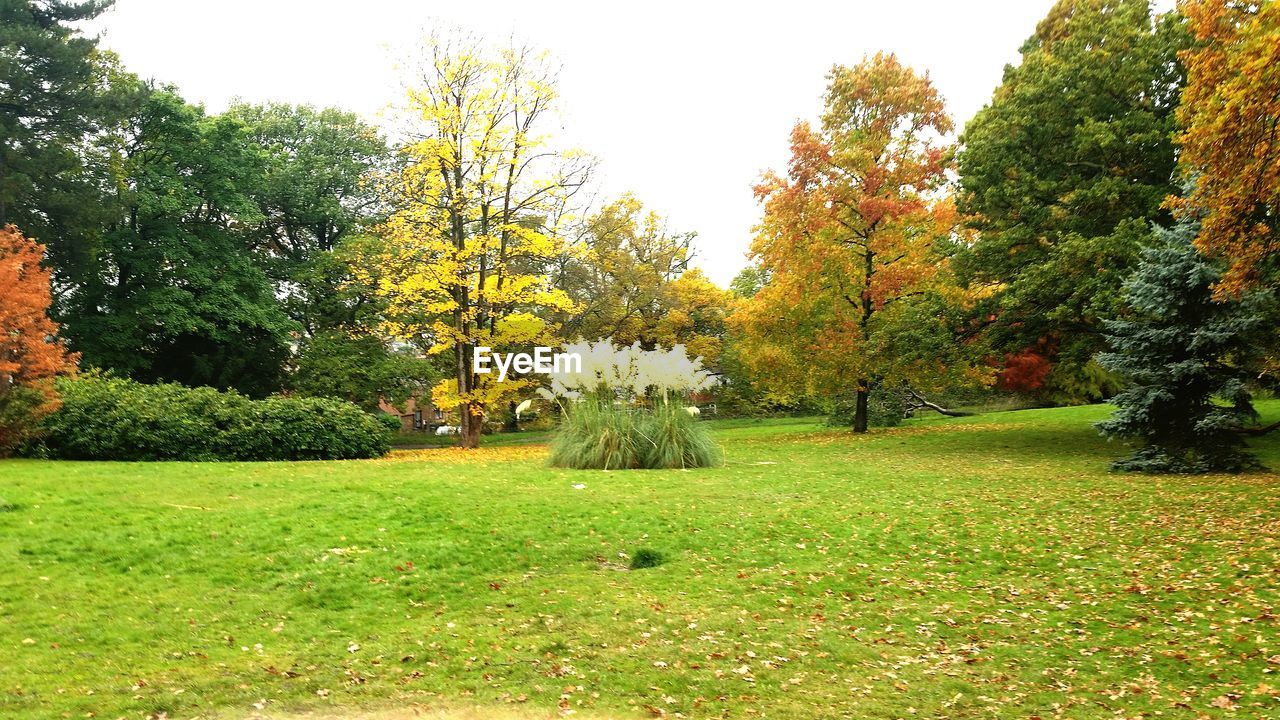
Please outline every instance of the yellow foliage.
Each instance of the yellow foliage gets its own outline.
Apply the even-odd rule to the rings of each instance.
[[[588,165],[575,154],[558,151],[534,132],[557,96],[545,58],[521,47],[491,51],[465,40],[431,38],[408,94],[405,115],[417,139],[402,148],[399,168],[381,180],[393,209],[378,230],[380,241],[366,251],[355,269],[357,280],[373,288],[384,304],[382,330],[393,337],[425,345],[430,353],[454,353],[458,374],[432,391],[436,406],[447,409],[462,408],[463,445],[473,445],[486,410],[532,384],[527,378],[510,377],[500,384],[494,376],[474,373],[470,362],[475,346],[523,352],[536,345],[554,345],[556,327],[542,318],[552,313],[573,311],[573,303],[567,294],[552,285],[542,268],[567,250],[556,221],[563,213],[563,202],[583,180]]]

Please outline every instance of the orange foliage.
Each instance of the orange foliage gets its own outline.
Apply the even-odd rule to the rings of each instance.
[[[1280,255],[1277,226],[1280,221],[1280,5],[1273,1],[1184,0],[1180,6],[1200,44],[1183,55],[1189,78],[1177,113],[1184,130],[1179,139],[1184,165],[1196,180],[1196,187],[1188,198],[1170,198],[1170,205],[1180,212],[1206,213],[1196,244],[1205,253],[1226,258],[1231,266],[1218,287],[1219,295],[1235,295],[1260,281],[1265,267]]]
[[[75,360],[56,337],[57,327],[46,314],[51,301],[49,271],[40,265],[45,247],[22,236],[14,226],[0,228],[0,287],[5,291],[0,296],[0,396],[0,453],[11,447],[37,418],[57,408],[57,401],[50,382],[53,377],[71,372]]]
[[[1053,366],[1052,361],[1047,357],[1034,349],[1026,349],[1006,356],[1004,366],[999,375],[999,388],[1006,391],[1021,392],[1031,392],[1041,389]]]
[[[820,127],[798,122],[790,136],[791,157],[785,176],[768,172],[754,190],[765,211],[751,247],[751,254],[771,280],[735,312],[730,322],[744,341],[743,360],[769,390],[799,392],[840,392],[886,370],[873,355],[871,318],[895,301],[938,286],[947,272],[946,261],[937,250],[938,241],[947,237],[958,223],[952,203],[938,195],[951,163],[952,147],[943,140],[953,129],[942,99],[925,75],[918,75],[891,54],[878,54],[851,68],[838,66],[831,70]]]

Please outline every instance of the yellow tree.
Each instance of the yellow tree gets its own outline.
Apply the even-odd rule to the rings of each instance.
[[[695,232],[672,232],[659,214],[645,209],[639,200],[626,194],[587,217],[581,224],[578,238],[555,271],[557,287],[564,289],[578,306],[560,321],[564,337],[592,340],[608,339],[623,347],[638,342],[644,349],[667,348],[683,344],[691,357],[701,357],[705,367],[719,371],[721,347],[730,300],[729,293],[712,283],[699,269],[689,269]]]
[[[546,267],[564,252],[555,224],[565,201],[583,184],[590,164],[575,153],[555,150],[542,133],[556,98],[554,71],[546,57],[524,48],[489,49],[470,39],[432,37],[411,76],[405,116],[410,140],[403,146],[401,168],[385,181],[392,213],[380,229],[374,257],[363,260],[363,280],[373,283],[386,305],[383,327],[392,337],[426,346],[429,353],[452,353],[452,377],[432,390],[436,407],[458,410],[462,448],[477,447],[486,413],[534,381],[528,378],[475,373],[472,360],[478,347],[510,352],[554,342],[554,328],[542,318],[571,308],[571,299],[547,280]]]
[[[563,320],[565,335],[589,340],[610,339],[623,347],[638,341],[648,349],[656,348],[655,327],[666,314],[670,283],[687,270],[694,233],[672,233],[657,213],[645,210],[641,202],[632,196],[624,195],[586,218],[582,224],[579,237],[557,272],[557,284],[579,304],[574,313]]]
[[[1225,258],[1230,264],[1216,291],[1221,295],[1237,295],[1261,282],[1274,281],[1280,256],[1280,5],[1273,0],[1233,2],[1220,0],[1184,0],[1179,4],[1199,42],[1194,48],[1183,53],[1189,78],[1177,113],[1184,130],[1178,139],[1181,149],[1181,162],[1196,184],[1187,198],[1171,198],[1171,204],[1180,212],[1204,216],[1195,245],[1208,254]]]
[[[657,346],[671,348],[678,344],[685,346],[689,356],[701,358],[704,367],[718,373],[722,368],[722,355],[727,316],[733,303],[731,294],[714,283],[699,269],[693,268],[665,285],[664,313],[653,328]]]
[[[786,176],[767,174],[756,190],[765,210],[750,252],[768,280],[731,318],[742,361],[766,390],[834,396],[852,392],[855,431],[866,431],[872,381],[923,384],[961,375],[975,378],[982,373],[964,360],[942,312],[953,289],[945,259],[956,219],[952,204],[939,196],[953,155],[943,138],[953,130],[942,100],[930,82],[888,54],[878,54],[854,67],[838,66],[831,70],[820,127],[800,122],[791,133],[792,156]],[[915,336],[911,343],[894,341],[903,332]]]

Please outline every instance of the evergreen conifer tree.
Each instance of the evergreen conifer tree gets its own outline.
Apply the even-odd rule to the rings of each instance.
[[[1097,356],[1101,365],[1125,377],[1129,384],[1111,400],[1118,407],[1112,416],[1096,426],[1105,437],[1139,440],[1143,445],[1130,456],[1113,463],[1113,469],[1146,472],[1190,472],[1235,471],[1258,465],[1245,447],[1239,428],[1257,416],[1244,383],[1243,354],[1248,353],[1250,335],[1263,323],[1257,296],[1233,302],[1215,302],[1212,290],[1222,271],[1192,245],[1200,224],[1195,218],[1186,218],[1170,229],[1155,227],[1155,242],[1142,251],[1141,263],[1124,286],[1124,296],[1131,313],[1127,318],[1104,323],[1111,351]]]

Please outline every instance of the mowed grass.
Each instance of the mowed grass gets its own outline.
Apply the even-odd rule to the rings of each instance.
[[[325,716],[450,717],[548,717],[573,709],[577,717],[1124,718],[1280,718],[1280,481],[1275,474],[1157,477],[1109,474],[1106,463],[1125,449],[1099,439],[1090,426],[1107,408],[1089,407],[929,421],[859,437],[806,421],[717,423],[728,463],[710,470],[605,472],[549,469],[541,446],[407,452],[383,461],[239,464],[159,464],[4,461],[0,473],[0,718]],[[628,557],[644,547],[667,557],[660,567],[628,571]],[[1255,442],[1271,466],[1280,468],[1280,438]],[[1263,414],[1280,417],[1280,403],[1266,403]]]

